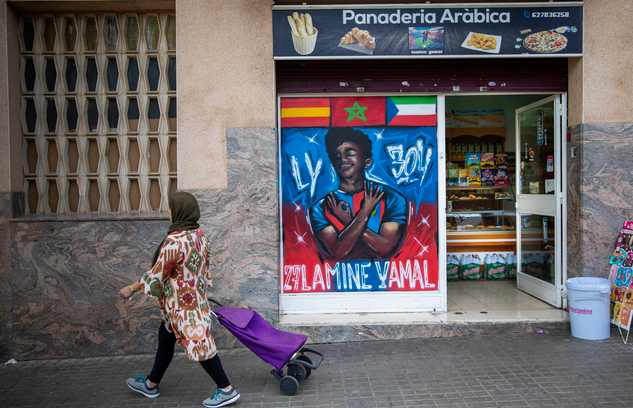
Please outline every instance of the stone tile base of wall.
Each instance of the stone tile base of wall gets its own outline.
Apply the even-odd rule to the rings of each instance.
[[[450,337],[485,334],[495,334],[516,332],[557,331],[570,331],[569,319],[555,321],[523,322],[508,322],[464,323],[460,322],[425,324],[385,325],[331,326],[279,326],[280,330],[308,335],[310,343],[322,343],[402,339],[421,338]]]
[[[633,165],[633,158],[630,153],[633,149],[633,123],[613,123],[611,124],[585,124],[571,127],[571,140],[567,142],[568,180],[567,206],[568,210],[568,232],[567,236],[568,254],[568,277],[585,276],[607,277],[609,269],[608,261],[613,252],[623,221],[633,220],[633,179],[631,172]],[[572,158],[570,154],[573,147],[576,151],[576,157]]]

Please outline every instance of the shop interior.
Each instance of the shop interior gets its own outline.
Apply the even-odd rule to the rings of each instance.
[[[518,289],[516,283],[516,223],[515,202],[517,193],[515,159],[517,152],[515,144],[515,110],[543,99],[550,95],[525,94],[480,96],[476,95],[446,96],[446,144],[447,162],[446,177],[447,302],[448,312],[445,320],[460,321],[471,321],[516,319],[520,320],[560,318],[564,312]],[[474,157],[468,153],[479,153]]]

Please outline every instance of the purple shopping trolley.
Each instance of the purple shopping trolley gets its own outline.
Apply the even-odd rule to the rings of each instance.
[[[221,307],[212,311],[220,323],[227,329],[242,343],[264,361],[275,367],[271,372],[279,382],[279,389],[285,395],[291,396],[296,394],[299,383],[308,378],[313,370],[317,369],[324,358],[323,354],[315,350],[303,347],[308,338],[307,336],[278,330],[273,327],[256,312],[249,309],[224,307],[218,302],[211,298],[207,299]],[[305,353],[313,353],[320,357],[315,364]]]

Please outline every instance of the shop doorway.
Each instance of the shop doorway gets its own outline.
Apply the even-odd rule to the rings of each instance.
[[[457,313],[460,320],[531,318],[560,318],[564,304],[560,293],[565,273],[565,197],[563,130],[566,126],[565,95],[524,94],[479,96],[481,95],[446,95],[445,144],[447,161],[446,190],[447,307],[449,316]]]

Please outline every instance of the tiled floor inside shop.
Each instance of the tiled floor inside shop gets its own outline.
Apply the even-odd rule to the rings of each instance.
[[[342,314],[286,315],[281,317],[280,324],[285,325],[325,325],[382,324],[391,324],[396,321],[400,324],[421,324],[455,322],[496,322],[559,321],[568,320],[569,316],[567,311],[556,308],[516,288],[516,279],[507,281],[466,281],[448,282],[447,301],[448,311],[443,313],[354,313]]]
[[[494,321],[517,320],[539,320],[544,319],[549,320],[568,319],[568,312],[554,307],[516,288],[516,280],[508,281],[466,281],[448,282],[447,302],[448,306],[448,312],[444,321]]]

